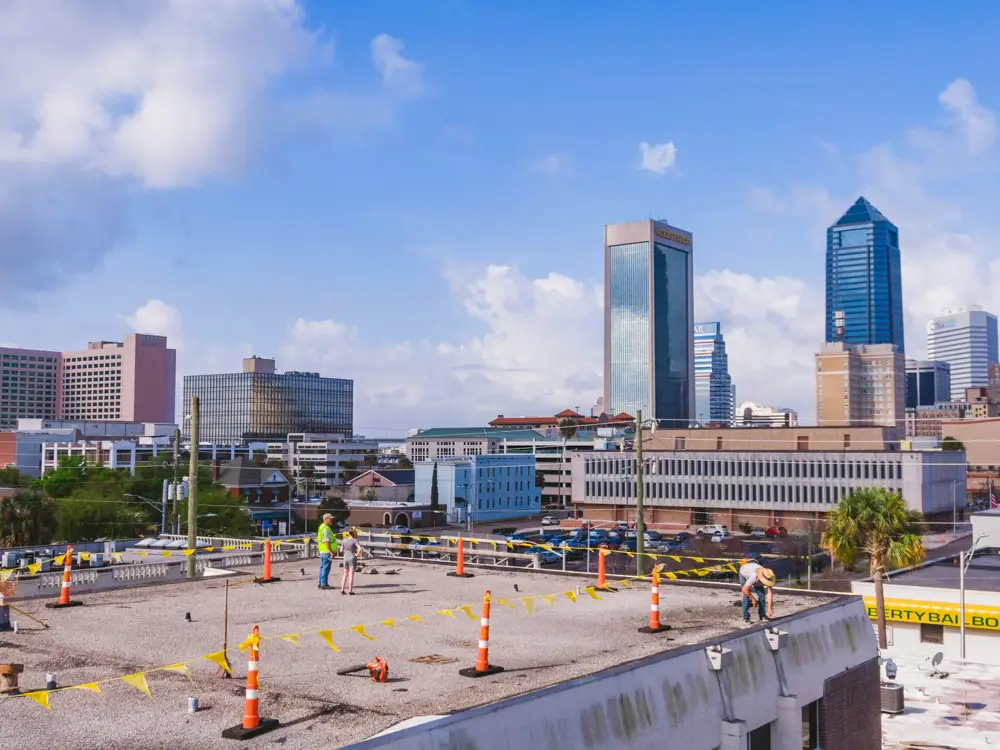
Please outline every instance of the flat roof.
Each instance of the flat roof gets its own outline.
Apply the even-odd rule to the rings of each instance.
[[[241,721],[246,658],[236,647],[256,622],[266,638],[260,664],[261,716],[278,718],[283,726],[250,746],[279,742],[286,748],[338,747],[360,741],[412,717],[447,714],[586,675],[642,657],[723,636],[742,627],[733,587],[663,583],[660,595],[663,621],[676,628],[667,634],[645,635],[636,631],[649,620],[648,585],[601,594],[598,602],[582,590],[575,603],[564,593],[593,580],[513,570],[476,569],[473,579],[448,578],[444,567],[380,560],[373,563],[380,575],[358,575],[355,597],[316,589],[317,560],[275,564],[279,584],[229,586],[229,645],[236,680],[215,678],[216,665],[198,657],[221,649],[225,582],[219,578],[82,595],[85,606],[53,611],[35,599],[14,604],[53,625],[44,630],[14,611],[24,630],[0,641],[0,662],[24,663],[21,690],[42,689],[47,672],[56,672],[60,686],[107,680],[100,695],[84,689],[51,694],[51,713],[27,698],[2,699],[0,739],[19,746],[100,747],[162,747],[166,738],[177,747],[218,746],[221,731]],[[493,591],[489,660],[506,668],[502,674],[475,680],[460,677],[457,670],[475,665],[483,591]],[[375,684],[366,675],[336,676],[336,671],[379,655],[388,659],[391,682]],[[193,683],[177,672],[157,671],[147,674],[151,699],[115,678],[189,660]],[[834,599],[781,592],[777,595],[776,616],[791,615]],[[330,628],[339,652],[333,651],[316,631]],[[187,715],[187,696],[198,696],[202,711]],[[362,624],[374,642],[349,629]],[[298,645],[274,636],[299,634]]]
[[[887,582],[895,585],[948,588],[957,590],[960,586],[960,575],[957,555],[895,574],[891,574]],[[995,550],[985,550],[980,552],[969,562],[965,576],[966,589],[971,590],[995,592],[1000,593],[1000,554]]]

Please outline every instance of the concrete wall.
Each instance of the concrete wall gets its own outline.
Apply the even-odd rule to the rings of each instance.
[[[773,750],[801,750],[802,707],[824,697],[827,680],[866,664],[865,679],[871,682],[871,663],[878,655],[873,632],[860,599],[850,597],[775,623],[788,637],[776,653],[771,651],[764,629],[742,631],[725,638],[648,657],[618,667],[355,744],[357,749],[437,750],[443,748],[498,750],[545,748],[549,750],[667,748],[690,750],[746,750],[748,732],[770,723]],[[878,750],[881,740],[844,739],[833,730],[823,750]],[[705,646],[717,644],[731,650],[731,663],[720,672],[713,671]],[[877,722],[878,704],[867,700],[857,711],[868,727]]]

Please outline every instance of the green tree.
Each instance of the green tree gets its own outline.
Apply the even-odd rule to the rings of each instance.
[[[55,537],[56,524],[53,501],[34,488],[16,493],[8,498],[0,498],[0,544],[7,546],[25,546],[51,543]]]
[[[571,439],[577,435],[578,431],[578,420],[573,417],[566,417],[558,420],[557,425],[559,430],[560,436],[566,439]]]
[[[823,544],[837,560],[849,568],[862,553],[868,556],[870,573],[874,579],[880,648],[886,648],[886,628],[882,576],[888,570],[920,563],[926,555],[921,536],[925,529],[922,516],[919,512],[908,509],[902,497],[883,488],[864,488],[850,493],[828,514],[826,530],[822,538]]]
[[[400,455],[396,462],[395,468],[400,469],[413,469],[413,463],[408,457],[404,455]]]
[[[75,542],[93,541],[100,539],[136,537],[154,533],[158,526],[158,520],[152,521],[149,514],[141,506],[122,499],[117,501],[104,498],[82,489],[68,497],[55,500],[55,515],[57,523],[57,539]]]
[[[0,487],[12,488],[21,487],[26,487],[30,485],[31,477],[21,474],[15,467],[9,467],[5,468],[0,468]]]
[[[255,533],[254,523],[246,503],[240,498],[230,495],[224,487],[207,482],[199,485],[198,498],[198,534],[208,536],[250,537]],[[187,498],[181,502],[180,516],[182,520],[182,533],[186,533]]]
[[[941,446],[941,450],[946,451],[965,451],[965,447],[962,442],[950,436],[946,436],[942,439]]]
[[[358,462],[353,460],[345,461],[341,464],[342,468],[342,475],[345,482],[349,481],[355,478],[359,475],[358,466]]]
[[[438,470],[437,462],[433,463],[430,492],[430,507],[432,514],[436,514],[439,506]]]
[[[319,508],[319,517],[326,513],[330,513],[334,517],[335,521],[346,522],[350,514],[350,510],[342,497],[334,495],[329,495],[324,498]]]
[[[362,494],[361,499],[369,503],[377,501],[378,497],[376,492],[373,488],[369,488]]]
[[[364,465],[368,468],[372,468],[376,466],[379,462],[379,458],[378,454],[370,453],[364,455],[363,460]]]

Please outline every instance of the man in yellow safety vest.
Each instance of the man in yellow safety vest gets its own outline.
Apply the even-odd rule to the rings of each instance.
[[[337,550],[337,542],[336,535],[332,527],[333,517],[330,513],[325,513],[317,534],[317,542],[320,559],[318,582],[318,588],[322,590],[329,590],[333,588],[327,584],[332,565],[333,556]]]

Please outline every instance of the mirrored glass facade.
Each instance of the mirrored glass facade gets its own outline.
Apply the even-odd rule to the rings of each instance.
[[[826,295],[826,341],[854,344],[893,344],[904,353],[903,313],[901,283],[901,268],[898,229],[862,196],[827,232]]]
[[[728,358],[720,322],[698,323],[694,327],[695,393],[695,420],[702,425],[713,424],[730,425],[734,423],[735,394],[728,368]]]
[[[224,444],[237,444],[249,441],[283,439],[290,432],[353,434],[353,380],[321,377],[317,374],[292,372],[280,374],[246,372],[240,373],[188,376],[184,378],[182,431],[187,439],[190,433],[190,408],[192,395],[199,398],[200,426],[200,440]]]
[[[656,419],[666,424],[686,426],[693,416],[693,345],[692,340],[690,235],[663,223],[647,221],[606,227],[605,394],[605,409],[612,414],[625,412],[633,416],[640,409],[644,418]],[[634,238],[638,241],[613,242],[616,237]]]

